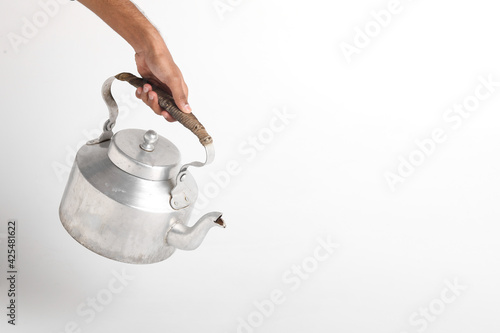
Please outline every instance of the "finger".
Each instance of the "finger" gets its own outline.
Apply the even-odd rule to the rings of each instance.
[[[181,82],[179,82],[174,86],[170,86],[174,100],[178,108],[182,111],[186,113],[191,113],[191,108],[187,100],[187,96],[184,92]]]
[[[137,98],[140,99],[141,99],[142,91],[143,90],[142,87],[138,87],[140,88],[137,88],[136,93],[135,93]]]
[[[183,82],[183,90],[185,97],[186,95],[186,101],[188,98],[188,88],[184,81]],[[189,104],[188,105],[188,113],[192,112],[192,110]]]
[[[158,97],[156,92],[152,91],[151,91],[149,92],[148,93],[148,104],[153,110],[156,114],[161,115],[162,111],[163,111],[161,107],[158,102]]]
[[[188,97],[188,91],[189,91],[186,83],[183,81],[182,88],[183,86],[183,91],[186,97],[187,99]]]
[[[149,84],[145,84],[143,87],[141,95],[141,98],[145,104],[148,104],[148,92],[150,92],[152,90],[150,85]]]
[[[168,121],[170,122],[174,122],[177,120],[171,116],[167,111],[162,111],[161,115]]]
[[[147,105],[149,106],[148,101],[148,92],[152,91],[151,90],[151,86],[147,85],[144,85],[142,90],[141,97],[142,101]]]
[[[147,99],[146,104],[157,114],[162,116],[162,112],[166,112],[159,104],[158,98],[158,94],[154,91],[153,90],[149,91],[150,84],[149,86],[148,84],[148,89],[146,89]],[[175,120],[167,111],[169,118],[170,116],[169,121],[175,121]]]
[[[161,111],[161,107],[158,104],[157,94],[153,91],[151,85],[147,84],[145,84],[142,91],[141,98],[145,104],[149,106],[156,114],[160,115],[162,110]]]

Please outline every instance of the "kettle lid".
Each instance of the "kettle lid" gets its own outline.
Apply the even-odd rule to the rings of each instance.
[[[180,153],[176,146],[170,141],[151,130],[147,131],[136,129],[126,129],[118,132],[112,137],[108,150],[108,157],[117,167],[126,172],[137,177],[150,180],[167,180],[177,175],[180,158]]]

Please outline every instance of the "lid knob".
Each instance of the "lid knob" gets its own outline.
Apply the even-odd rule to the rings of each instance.
[[[140,144],[140,148],[148,152],[152,152],[155,148],[154,145],[158,140],[158,135],[155,131],[151,130],[149,130],[144,134],[143,139],[144,137],[144,142]]]

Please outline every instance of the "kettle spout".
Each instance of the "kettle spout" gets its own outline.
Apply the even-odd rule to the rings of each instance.
[[[175,223],[169,230],[166,235],[166,243],[169,245],[182,250],[193,250],[200,246],[210,228],[217,226],[224,228],[226,227],[225,223],[222,219],[222,213],[218,212],[212,212],[206,214],[200,218],[196,224],[191,227],[189,227],[179,222]]]

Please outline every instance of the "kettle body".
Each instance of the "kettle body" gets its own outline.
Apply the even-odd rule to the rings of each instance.
[[[69,234],[82,245],[94,252],[105,257],[122,262],[136,264],[148,264],[162,261],[172,255],[176,248],[187,250],[195,249],[200,245],[209,229],[214,226],[225,227],[219,212],[207,213],[192,227],[187,226],[198,192],[196,182],[187,169],[189,165],[202,166],[207,163],[195,162],[181,167],[180,160],[180,153],[173,143],[151,131],[136,129],[126,129],[114,134],[106,133],[106,128],[111,131],[108,121],[101,137],[88,143],[78,150],[59,208],[59,216],[64,227]],[[103,96],[112,98],[109,79],[103,87]],[[117,104],[107,101],[110,113],[117,112]],[[207,149],[207,162],[214,158],[208,156],[213,149]]]

